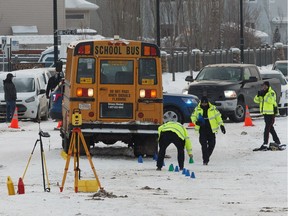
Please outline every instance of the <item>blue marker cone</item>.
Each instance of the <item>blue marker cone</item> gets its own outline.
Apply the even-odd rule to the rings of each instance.
[[[138,163],[143,163],[143,159],[141,155],[138,157]]]
[[[170,172],[174,171],[174,167],[173,164],[170,164],[169,169]]]
[[[183,168],[182,173],[184,176],[186,174],[186,170],[187,169]]]
[[[190,178],[190,172],[187,168],[185,175],[185,176],[189,176]]]
[[[193,171],[191,174],[191,178],[196,178],[195,175],[195,173]]]
[[[173,171],[178,172],[179,172],[179,170],[178,166],[175,166],[175,170]]]

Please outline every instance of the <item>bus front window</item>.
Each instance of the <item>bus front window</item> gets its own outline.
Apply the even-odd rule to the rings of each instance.
[[[93,58],[79,58],[78,62],[77,77],[77,83],[84,83],[82,84],[88,83],[90,84],[95,83],[95,59]]]
[[[157,83],[157,72],[156,63],[155,59],[150,59],[144,58],[146,59],[140,59],[139,62],[139,75],[138,73],[139,79],[139,84],[145,85],[146,84],[156,85]]]

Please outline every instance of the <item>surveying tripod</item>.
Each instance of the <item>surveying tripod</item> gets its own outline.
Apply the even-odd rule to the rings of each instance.
[[[76,128],[73,128],[70,142],[65,166],[64,173],[61,186],[60,188],[60,192],[64,191],[63,190],[67,174],[67,172],[69,168],[70,159],[73,152],[74,162],[74,189],[77,194],[78,191],[78,182],[80,178],[79,158],[80,156],[80,144],[82,144],[89,162],[92,169],[97,182],[101,190],[101,185],[92,161],[90,153],[86,144],[85,139],[81,130],[79,127],[74,127]],[[81,125],[82,123],[82,119],[81,115],[80,110],[77,109],[73,111],[72,118],[72,125],[77,126]]]
[[[22,179],[24,182],[24,178],[29,165],[36,146],[39,141],[40,145],[41,157],[42,173],[43,179],[44,192],[50,192],[50,183],[48,178],[48,174],[46,162],[43,146],[42,139],[42,137],[50,137],[50,134],[47,132],[43,132],[40,128],[40,122],[39,124],[39,139],[37,139],[35,143],[27,164],[25,170],[23,174]],[[45,181],[45,177],[46,175],[46,180],[48,185],[47,189],[46,186]],[[45,170],[45,174],[44,172]]]

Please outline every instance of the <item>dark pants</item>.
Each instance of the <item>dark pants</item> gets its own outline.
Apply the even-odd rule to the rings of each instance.
[[[13,117],[16,105],[16,102],[14,101],[6,101],[6,122],[11,122],[11,121]]]
[[[273,115],[264,115],[265,126],[264,133],[264,144],[268,144],[269,138],[269,134],[270,132],[275,143],[280,144],[280,141],[275,130],[273,125],[275,121],[275,116]]]
[[[209,161],[210,156],[211,156],[214,149],[215,148],[216,140],[215,134],[211,132],[212,133],[200,133],[199,141],[202,147],[202,155],[203,163],[208,163]]]
[[[161,133],[159,141],[159,150],[157,162],[157,166],[158,168],[162,168],[165,155],[167,147],[172,143],[176,146],[178,155],[177,157],[180,170],[182,170],[184,167],[184,160],[185,156],[184,155],[184,151],[185,141],[179,138],[177,134],[173,132],[169,131],[167,131]]]

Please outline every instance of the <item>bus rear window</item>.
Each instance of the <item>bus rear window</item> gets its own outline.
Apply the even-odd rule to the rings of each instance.
[[[156,63],[155,59],[150,58],[152,59],[144,58],[146,59],[140,59],[139,62],[139,72],[138,77],[139,75],[138,81],[139,79],[139,84],[144,85],[156,85],[157,83],[157,72]]]
[[[101,60],[100,65],[101,70],[100,79],[100,83],[103,84],[133,84],[134,78],[133,61],[131,60]]]
[[[95,59],[93,58],[79,58],[78,63],[77,76],[76,81],[77,79],[77,83],[84,84],[90,84],[95,83]]]

